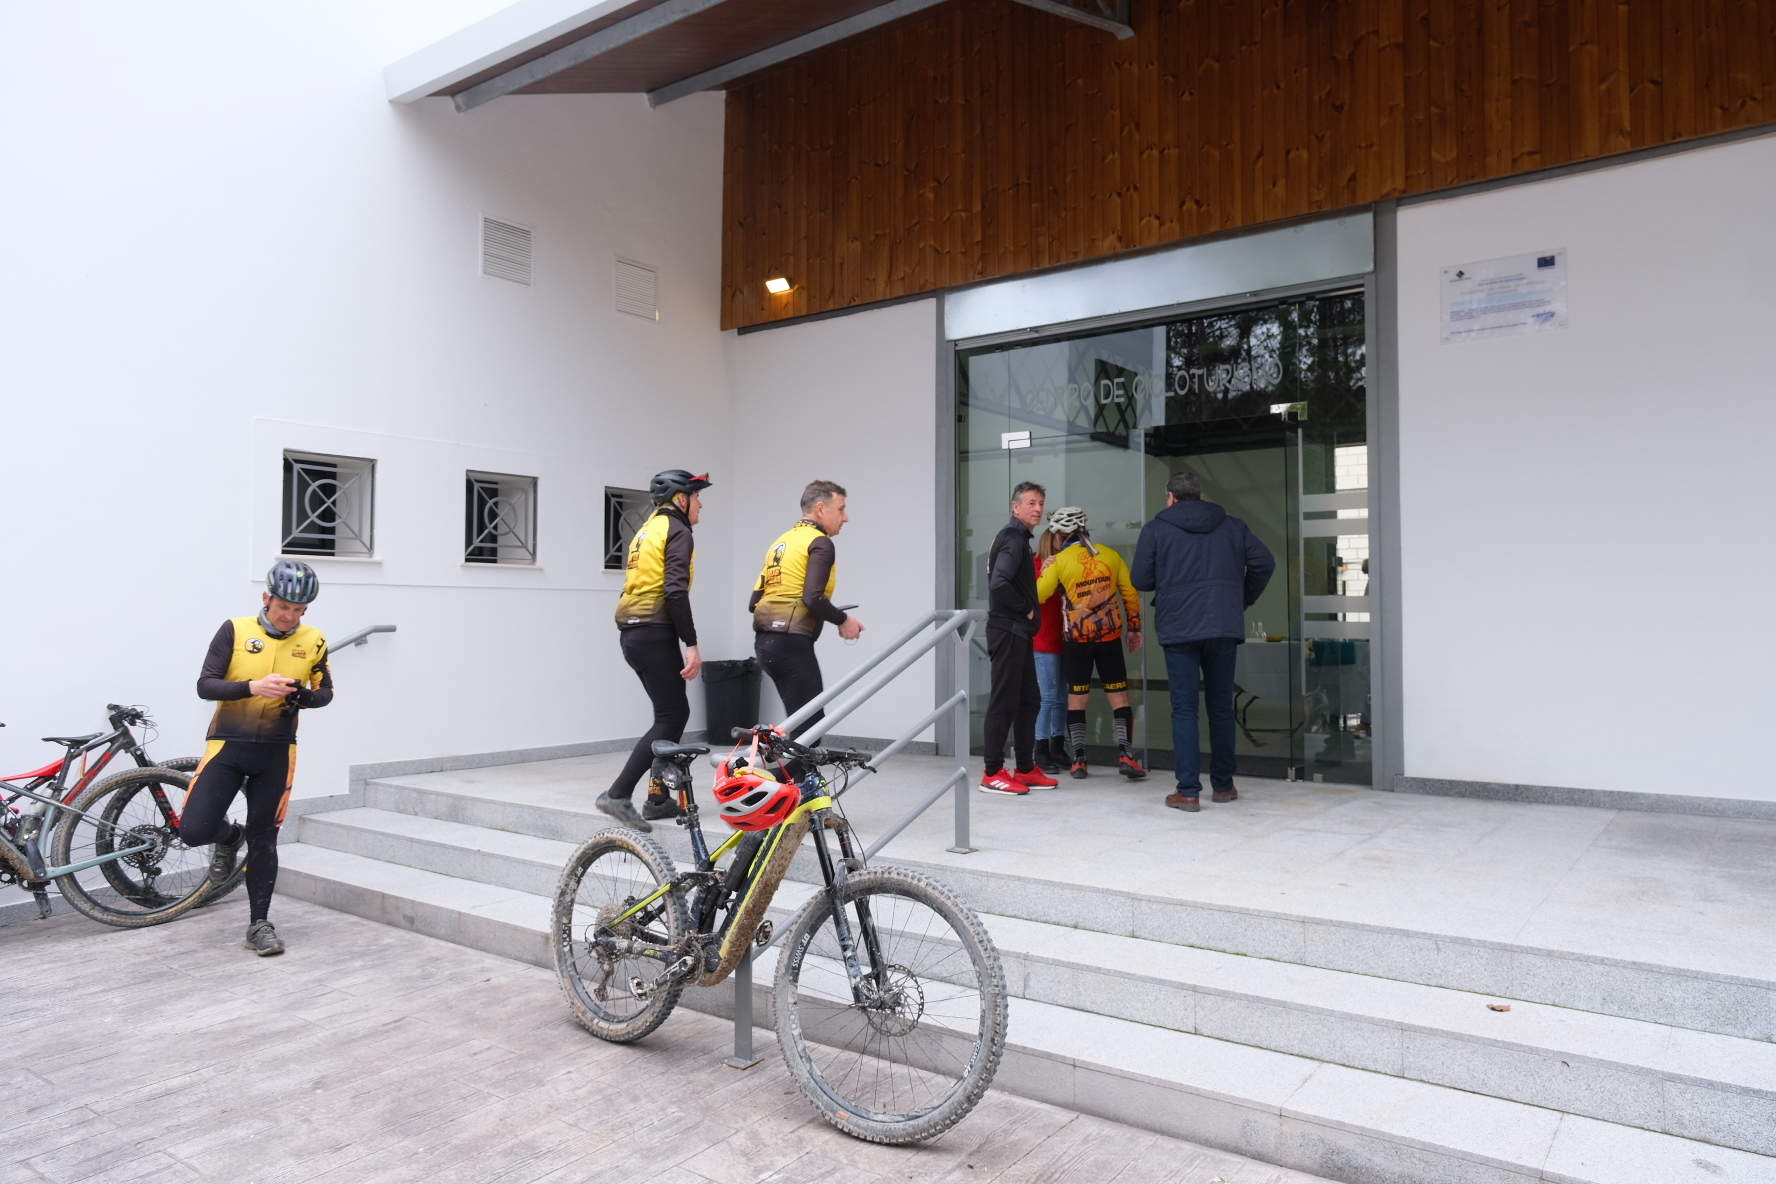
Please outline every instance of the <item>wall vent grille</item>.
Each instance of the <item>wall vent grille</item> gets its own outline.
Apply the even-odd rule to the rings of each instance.
[[[484,216],[481,222],[482,275],[506,280],[528,286],[531,282],[532,258],[532,230],[524,226]]]
[[[617,311],[655,321],[660,320],[657,305],[657,273],[653,268],[618,258],[615,264],[615,306]]]

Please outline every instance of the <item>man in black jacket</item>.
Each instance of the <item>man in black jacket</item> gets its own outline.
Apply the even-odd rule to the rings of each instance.
[[[1240,519],[1228,515],[1222,506],[1202,501],[1200,480],[1182,471],[1167,481],[1167,508],[1141,529],[1130,579],[1137,589],[1155,592],[1153,623],[1165,655],[1171,695],[1177,790],[1165,799],[1165,805],[1190,812],[1200,809],[1200,754],[1196,689],[1202,685],[1210,722],[1212,800],[1229,803],[1239,797],[1233,783],[1235,760],[1234,670],[1238,646],[1244,638],[1244,609],[1258,601],[1274,570],[1274,556]]]
[[[983,792],[1022,796],[1032,787],[1051,788],[1058,784],[1036,767],[1034,755],[1035,721],[1041,703],[1032,643],[1039,626],[1039,603],[1030,545],[1032,528],[1041,520],[1045,506],[1045,491],[1041,485],[1023,481],[1013,491],[1010,522],[996,535],[988,554],[988,612],[987,635],[991,666],[991,686],[985,720],[983,750],[985,771],[980,787]],[[1016,767],[1008,774],[1002,764],[1008,733],[1012,739]]]

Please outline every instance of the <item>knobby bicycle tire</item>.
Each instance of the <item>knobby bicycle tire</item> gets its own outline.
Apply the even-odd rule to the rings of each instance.
[[[885,865],[849,877],[840,900],[858,938],[858,957],[867,974],[872,964],[858,921],[857,903],[869,905],[894,1003],[875,1010],[854,1004],[835,946],[811,950],[818,935],[831,935],[832,905],[824,892],[807,901],[793,922],[778,963],[772,994],[772,1013],[779,1047],[793,1079],[831,1125],[863,1140],[894,1145],[926,1141],[951,1128],[971,1111],[989,1087],[1003,1054],[1007,1027],[1007,992],[1000,957],[982,923],[946,886],[919,873]],[[907,901],[942,921],[950,933],[940,936],[936,949],[950,951],[923,972],[895,962],[898,939],[931,938],[932,924],[909,921],[900,932],[885,906],[892,900]],[[927,1089],[932,1100],[901,1111],[881,1108],[884,1064],[892,1102],[904,1080],[910,1094]],[[890,1055],[873,1068],[844,1069],[842,1059],[858,1045],[878,1044]],[[824,981],[820,989],[802,990],[803,976]],[[952,1082],[944,1070],[951,1061],[961,1067]],[[947,1015],[936,1003],[955,1002],[958,1012]],[[967,999],[971,982],[978,1000]]]
[[[198,907],[206,907],[216,903],[233,892],[244,883],[246,872],[246,859],[243,854],[234,871],[227,880],[199,900]],[[156,762],[158,767],[178,772],[195,773],[201,763],[201,757],[180,757],[164,761]]]
[[[558,882],[551,913],[550,937],[560,988],[577,1022],[594,1036],[616,1043],[636,1042],[656,1029],[670,1014],[691,975],[679,975],[641,1001],[630,991],[630,973],[651,969],[655,977],[647,984],[654,987],[669,968],[666,963],[638,958],[623,961],[599,981],[588,982],[588,975],[597,976],[602,965],[591,951],[590,939],[601,915],[642,898],[673,878],[676,865],[654,839],[625,828],[611,828],[589,837],[571,856]],[[621,936],[641,936],[649,945],[670,949],[683,943],[691,930],[683,895],[671,890],[658,901],[658,916],[646,926]],[[581,901],[580,893],[597,864],[608,857],[610,864],[592,889],[593,899]],[[631,1013],[622,1014],[610,1006],[622,1000],[609,997],[613,993],[642,1004]],[[634,864],[625,874],[624,855]],[[608,994],[604,1000],[597,997],[600,988]]]
[[[187,912],[208,894],[207,860],[182,843],[170,823],[156,809],[140,827],[155,830],[162,844],[143,857],[158,875],[169,852],[181,861],[166,894],[161,891],[157,880],[144,882],[129,875],[128,868],[147,869],[133,857],[112,861],[81,873],[63,874],[55,882],[71,906],[86,917],[115,927],[134,928],[164,923]],[[156,767],[125,771],[86,788],[69,805],[73,808],[130,830],[123,817],[125,809],[143,800],[153,801],[147,787],[158,784],[169,793],[183,793],[189,775]],[[94,855],[116,850],[115,832],[78,815],[61,818],[52,841],[52,863],[62,867],[85,857],[84,847],[76,849],[76,837],[90,833]]]

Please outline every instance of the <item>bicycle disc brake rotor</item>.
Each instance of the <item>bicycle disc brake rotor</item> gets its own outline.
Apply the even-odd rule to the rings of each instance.
[[[917,977],[906,967],[896,964],[885,967],[885,985],[878,987],[872,978],[864,983],[865,998],[862,1007],[866,1021],[872,1029],[885,1035],[897,1037],[907,1035],[916,1027],[925,1009],[925,996]]]

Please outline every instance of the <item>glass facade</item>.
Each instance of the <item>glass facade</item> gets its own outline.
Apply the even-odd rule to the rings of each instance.
[[[1140,527],[1164,506],[1166,481],[1181,469],[1200,477],[1206,497],[1242,519],[1276,556],[1277,572],[1247,618],[1236,670],[1239,763],[1245,774],[1363,784],[1371,781],[1369,690],[1369,535],[1365,312],[1361,292],[1343,292],[1118,329],[958,351],[958,604],[985,608],[986,548],[1007,520],[1010,489],[1021,480],[1047,487],[1049,507],[1080,505],[1090,514],[1092,539],[1131,560]],[[1153,645],[1128,656],[1137,748],[1151,769],[1172,767],[1170,695],[1163,654]],[[1092,761],[1108,776],[1115,752],[1110,711],[1102,694],[1095,691],[1087,725]],[[973,663],[974,745],[977,752],[988,679],[984,643]],[[1207,753],[1207,718],[1198,746]]]

